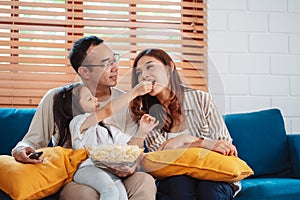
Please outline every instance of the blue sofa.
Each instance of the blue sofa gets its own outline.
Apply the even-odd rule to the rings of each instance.
[[[249,166],[253,169],[254,175],[241,181],[242,185],[242,190],[235,198],[235,200],[244,200],[248,199],[263,200],[300,200],[300,134],[286,134],[283,118],[279,109],[269,109],[251,113],[229,114],[224,116],[225,122],[230,133],[233,139],[233,143],[237,147],[238,153],[240,158],[247,162]]]
[[[232,114],[225,115],[224,119],[227,126],[239,153],[239,157],[246,161],[254,171],[254,175],[241,181],[242,185],[242,190],[233,200],[271,200],[300,200],[300,134],[286,134],[283,118],[279,109],[268,109],[256,112]],[[0,108],[0,155],[10,155],[11,150],[16,144],[23,137],[27,130],[31,120],[35,112],[35,109],[23,108],[25,109],[4,108]],[[11,199],[1,191],[0,191],[0,199]],[[46,198],[46,200],[57,199],[57,195]]]

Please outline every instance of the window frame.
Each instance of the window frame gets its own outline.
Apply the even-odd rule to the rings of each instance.
[[[109,0],[105,1],[93,0],[68,0],[63,4],[55,3],[39,0],[34,1],[16,0],[0,2],[0,54],[0,107],[36,107],[45,93],[52,88],[62,86],[80,79],[69,64],[68,53],[74,41],[84,36],[93,34],[103,38],[117,53],[121,52],[121,59],[119,73],[121,77],[117,87],[126,91],[130,86],[130,67],[136,54],[143,48],[150,47],[162,48],[168,52],[175,61],[179,72],[182,76],[185,84],[190,87],[207,91],[207,69],[206,0],[183,0],[179,2],[172,0],[167,1],[157,0],[134,0],[131,4],[126,0]],[[110,2],[101,8],[109,10],[103,18],[96,12],[95,7],[100,11],[99,2]],[[125,35],[115,34],[126,27],[128,31],[123,31]],[[150,5],[156,2],[161,6],[153,9]],[[128,15],[128,19],[118,19],[118,17]],[[169,12],[174,15],[167,16],[164,12]],[[109,7],[114,4],[111,8],[111,12],[116,14],[110,14]],[[173,7],[180,7],[180,10],[173,9]],[[127,37],[129,42],[123,44]],[[103,30],[103,34],[99,34],[99,30]],[[123,10],[125,14],[118,14]],[[53,11],[57,8],[62,11]],[[122,7],[116,5],[129,5]]]

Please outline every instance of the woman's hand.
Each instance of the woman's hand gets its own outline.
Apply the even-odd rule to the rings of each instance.
[[[201,147],[206,149],[214,151],[220,153],[224,155],[233,156],[238,156],[237,150],[235,146],[231,143],[226,141],[220,140],[216,140],[205,139],[201,141],[203,142],[202,143]]]
[[[130,166],[132,167],[126,165],[122,166],[111,166],[107,168],[114,174],[119,177],[126,177],[131,175],[136,171],[136,167],[137,168],[144,157],[144,153],[142,153],[138,158],[133,166]]]
[[[13,152],[13,157],[15,157],[15,160],[22,163],[30,163],[32,164],[39,163],[43,162],[43,159],[39,158],[40,159],[30,159],[29,156],[30,154],[35,153],[35,149],[31,148],[33,147],[29,147],[19,146],[21,147],[17,147]]]
[[[182,134],[182,135],[177,136],[168,140],[161,145],[158,150],[166,150],[182,148],[186,148],[190,147],[191,144],[197,141],[198,141],[199,138],[196,137],[191,135],[186,134]]]

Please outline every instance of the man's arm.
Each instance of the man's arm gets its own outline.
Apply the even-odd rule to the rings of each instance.
[[[53,108],[53,97],[58,88],[56,88],[48,91],[44,96],[40,102],[38,107],[29,127],[28,131],[24,137],[15,147],[12,151],[12,155],[16,158],[17,161],[27,163],[36,163],[40,160],[33,160],[28,158],[28,154],[35,152],[35,149],[46,147],[48,144],[54,131]]]

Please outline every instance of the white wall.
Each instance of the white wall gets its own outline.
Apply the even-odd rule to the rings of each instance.
[[[300,0],[207,0],[208,10],[208,35],[209,65],[209,90],[213,95],[220,110],[224,113],[232,113],[253,111],[275,107],[280,108],[284,116],[287,132],[292,133],[300,133]]]

